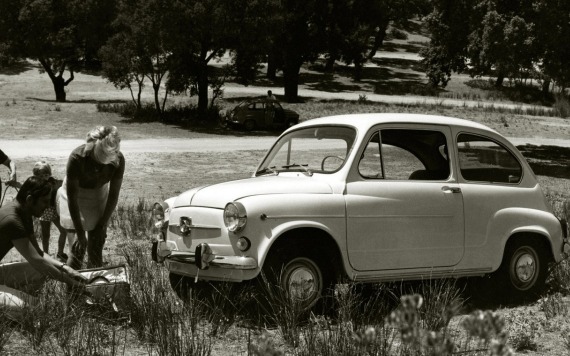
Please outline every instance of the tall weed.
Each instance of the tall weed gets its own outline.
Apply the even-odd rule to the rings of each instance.
[[[151,261],[148,255],[148,245],[135,241],[131,241],[121,247],[121,252],[129,268],[131,279],[131,296],[132,300],[130,314],[132,327],[141,341],[147,342],[149,352],[155,352],[159,355],[210,355],[212,342],[210,325],[200,322],[204,313],[202,304],[190,300],[184,305],[173,292],[168,280],[167,270]]]
[[[109,226],[127,240],[148,240],[149,237],[148,232],[152,230],[153,223],[151,215],[151,204],[143,198],[139,198],[137,204],[133,205],[133,204],[128,205],[123,203],[118,205],[117,208],[111,217]]]
[[[13,329],[11,325],[11,321],[9,319],[3,316],[3,315],[4,311],[0,309],[0,314],[4,317],[0,317],[0,354],[3,354],[4,347],[5,347],[9,340],[13,332]]]

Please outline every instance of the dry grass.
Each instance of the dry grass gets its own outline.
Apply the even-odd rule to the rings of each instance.
[[[531,355],[563,354],[570,350],[570,339],[565,331],[570,325],[566,319],[552,316],[566,313],[570,291],[570,265],[562,263],[553,275],[550,287],[559,294],[548,295],[537,303],[516,308],[485,312],[461,308],[462,295],[453,284],[430,280],[410,292],[423,294],[423,305],[419,306],[418,297],[404,297],[402,305],[393,302],[399,298],[397,291],[376,289],[372,295],[354,293],[350,287],[342,286],[336,290],[337,307],[334,315],[300,320],[294,308],[283,301],[270,326],[261,318],[254,318],[245,306],[252,302],[250,293],[230,294],[226,290],[216,294],[214,304],[194,303],[182,304],[171,291],[165,271],[149,261],[148,208],[153,201],[169,197],[191,187],[248,177],[267,147],[252,151],[192,153],[141,153],[128,156],[124,187],[105,251],[106,260],[112,263],[128,263],[132,271],[132,306],[126,311],[127,319],[101,318],[80,306],[72,306],[62,289],[51,282],[42,292],[40,308],[29,314],[18,324],[6,324],[0,317],[0,354],[21,355],[35,354],[46,355],[179,355],[269,355],[286,354],[295,355],[340,354],[363,355],[444,354],[450,349],[467,354],[504,354],[508,344]],[[136,123],[114,114],[97,112],[96,104],[129,101],[127,93],[116,90],[96,76],[79,74],[69,88],[68,103],[54,103],[50,81],[32,66],[18,75],[0,74],[0,130],[1,148],[9,147],[9,139],[44,138],[82,138],[89,129],[100,124],[117,124],[125,139],[223,137],[228,132],[209,132],[199,129],[153,122]],[[460,117],[483,123],[510,137],[540,137],[566,139],[570,136],[570,124],[561,118],[527,116],[512,112],[445,107],[441,105],[417,106],[381,105],[362,100],[358,102],[311,102],[287,105],[301,114],[302,119],[334,114],[364,112],[417,112]],[[539,179],[558,215],[568,218],[570,193],[569,178],[540,176]],[[40,157],[27,157],[18,161],[21,181]],[[56,177],[63,177],[67,157],[49,157]],[[186,97],[173,97],[171,104],[189,103],[193,100]],[[235,106],[229,95],[223,106]],[[19,259],[16,253],[10,253],[8,259]],[[51,250],[55,250],[55,237]]]

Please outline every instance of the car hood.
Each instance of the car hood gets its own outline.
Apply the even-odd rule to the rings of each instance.
[[[189,190],[179,195],[173,203],[173,207],[188,206],[198,206],[224,209],[227,203],[249,196],[275,194],[332,194],[332,187],[327,182],[313,180],[311,177],[304,177],[265,176],[263,177],[256,177],[217,184]]]

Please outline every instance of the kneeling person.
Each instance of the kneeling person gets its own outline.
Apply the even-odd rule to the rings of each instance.
[[[35,285],[40,287],[48,276],[65,283],[83,292],[86,282],[86,278],[76,271],[65,264],[51,257],[41,250],[34,236],[32,216],[39,217],[50,204],[51,192],[53,185],[46,180],[39,177],[30,177],[23,184],[14,201],[6,204],[0,210],[0,262],[13,247],[25,258],[26,262],[6,263],[0,265],[0,307],[4,307],[8,314],[13,318],[17,317],[23,306],[35,303],[34,297],[24,292]]]

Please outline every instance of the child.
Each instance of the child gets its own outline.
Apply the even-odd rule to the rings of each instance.
[[[52,173],[50,165],[44,161],[39,161],[34,166],[33,171],[33,175],[48,180],[53,184],[52,195],[50,202],[50,206],[47,208],[39,219],[41,224],[42,242],[43,251],[48,254],[50,236],[51,222],[57,227],[60,233],[58,244],[57,258],[62,262],[66,262],[68,257],[64,252],[65,243],[67,234],[65,229],[61,226],[59,217],[56,210],[55,199],[57,190],[63,181],[52,178]]]

